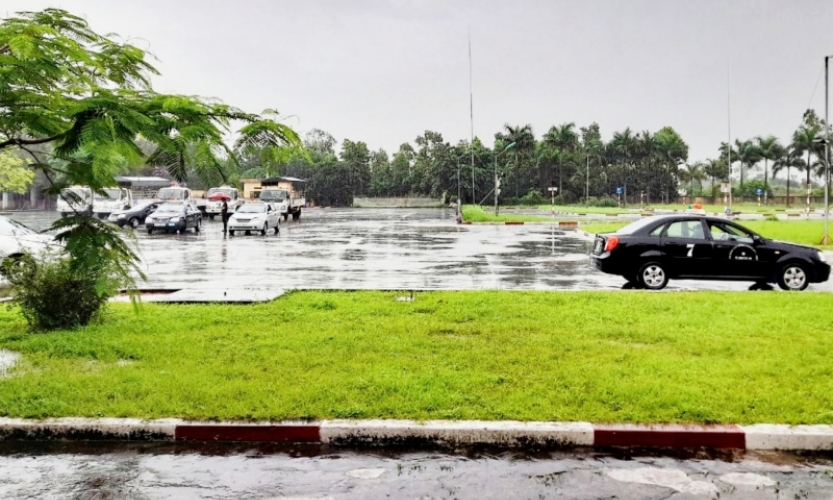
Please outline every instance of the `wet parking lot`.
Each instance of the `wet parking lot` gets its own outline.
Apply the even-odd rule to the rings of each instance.
[[[265,287],[297,289],[479,290],[484,289],[533,290],[577,290],[620,289],[625,281],[621,278],[602,274],[591,267],[589,261],[590,243],[573,231],[560,231],[547,224],[525,225],[457,225],[453,209],[308,209],[299,220],[282,221],[280,234],[223,237],[221,221],[205,219],[201,233],[147,235],[144,230],[136,231],[138,249],[149,281],[142,286],[149,288],[178,289]],[[671,281],[669,289],[747,290],[750,283]],[[43,212],[19,212],[10,216],[39,229],[45,229],[55,218],[57,214]],[[810,285],[810,290],[833,291],[833,284]]]
[[[64,444],[50,449],[0,450],[0,498],[63,499],[309,499],[409,499],[418,500],[461,499],[749,499],[833,499],[833,469],[828,459],[818,458],[811,461],[784,454],[725,456],[718,460],[704,456],[676,457],[635,456],[624,457],[590,451],[526,454],[453,453],[449,454],[422,452],[380,454],[340,450],[275,450],[251,448],[219,449],[185,449],[172,446],[136,446],[114,450],[86,445],[86,450],[67,450]]]

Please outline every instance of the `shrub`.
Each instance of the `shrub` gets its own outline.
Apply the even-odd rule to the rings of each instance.
[[[544,199],[541,192],[536,189],[530,189],[526,194],[519,199],[519,204],[524,205],[540,205],[544,203]]]
[[[589,206],[598,207],[618,207],[619,203],[617,199],[609,196],[602,196],[590,201]]]
[[[560,205],[568,205],[576,203],[578,201],[577,197],[573,192],[568,190],[564,190],[563,192],[555,197],[555,204]]]
[[[29,255],[15,262],[9,261],[5,263],[6,273],[10,283],[13,295],[13,302],[19,306],[24,317],[33,329],[42,330],[73,328],[87,324],[95,318],[110,296],[108,286],[101,287],[97,273],[74,269],[70,258],[63,257],[56,260],[42,259],[36,260]]]
[[[70,329],[85,325],[97,317],[109,299],[123,288],[135,290],[135,281],[130,272],[135,272],[144,280],[144,275],[137,265],[138,259],[126,242],[122,240],[116,228],[94,218],[78,215],[58,220],[52,227],[66,230],[58,234],[57,239],[66,243],[66,252],[58,256],[46,253],[36,258],[28,255],[14,261],[7,259],[3,266],[11,287],[13,305],[17,304],[32,329],[39,330]]]

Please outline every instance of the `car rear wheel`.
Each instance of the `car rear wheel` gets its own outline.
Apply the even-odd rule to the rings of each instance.
[[[263,227],[261,230],[261,235],[264,236],[266,235],[268,226],[266,222],[265,221]]]
[[[785,265],[778,274],[778,285],[782,290],[793,291],[798,291],[805,290],[809,284],[809,277],[805,266],[801,263],[793,262]]]
[[[147,230],[147,234],[152,234],[153,230],[152,228],[148,227]]]
[[[654,262],[648,262],[641,267],[638,276],[638,284],[649,290],[661,290],[668,284],[668,276],[666,270],[661,264]]]

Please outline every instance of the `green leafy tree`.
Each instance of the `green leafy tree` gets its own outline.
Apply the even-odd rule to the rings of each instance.
[[[138,47],[92,31],[83,19],[60,9],[47,9],[40,12],[21,12],[0,23],[0,151],[18,148],[31,158],[33,168],[41,170],[50,184],[49,192],[59,195],[61,188],[68,184],[88,185],[97,192],[115,184],[113,175],[122,165],[142,163],[146,158],[138,139],[154,148],[149,161],[164,163],[161,158],[168,158],[178,178],[189,164],[199,172],[222,172],[221,154],[231,155],[232,151],[222,141],[233,121],[245,122],[238,143],[263,147],[292,145],[300,142],[295,132],[283,124],[218,103],[189,96],[159,94],[152,89],[149,77],[158,73],[147,60],[149,56]],[[83,273],[96,279],[91,290],[101,299],[121,287],[134,287],[133,275],[143,276],[137,264],[138,258],[114,227],[79,214],[56,222],[57,238],[66,242],[70,263],[70,274]]]
[[[769,188],[769,162],[774,162],[784,155],[786,151],[775,136],[770,135],[766,137],[756,137],[758,153],[760,157],[764,160],[764,189],[765,194],[764,203],[767,203]]]
[[[785,153],[774,161],[773,166],[773,176],[777,175],[782,170],[786,170],[786,175],[787,179],[786,184],[786,206],[790,207],[790,190],[791,178],[790,171],[793,167],[799,170],[805,170],[806,164],[802,158],[802,151],[794,145],[791,145],[785,149]]]
[[[9,192],[24,193],[34,181],[35,174],[31,169],[27,168],[27,162],[14,154],[10,151],[0,151],[0,192],[4,191]]]

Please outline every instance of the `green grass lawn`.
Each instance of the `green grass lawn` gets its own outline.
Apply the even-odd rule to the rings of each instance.
[[[577,205],[556,205],[555,210],[562,213],[579,214],[614,214],[639,212],[642,206],[632,204],[624,207],[597,207]],[[783,212],[787,210],[799,212],[805,207],[798,207],[794,206],[788,209],[783,205],[779,205],[759,206],[755,203],[746,203],[744,204],[733,204],[733,209],[735,212],[748,213],[774,213],[777,211]],[[659,204],[650,206],[656,210],[674,210],[683,211],[689,208],[690,204]],[[704,204],[703,209],[710,213],[723,213],[726,205],[718,204]],[[540,205],[536,209],[545,210],[550,210],[552,205]]]
[[[814,246],[824,249],[833,249],[832,245],[824,246],[819,244],[824,233],[824,221],[820,220],[772,221],[758,220],[753,221],[736,221],[741,225],[767,238]],[[579,224],[580,229],[590,233],[596,233],[613,232],[626,225],[629,221],[616,222]]]
[[[551,222],[552,218],[538,216],[514,214],[501,214],[495,217],[493,209],[489,212],[485,211],[482,207],[475,205],[463,205],[462,210],[463,220],[471,222]]]
[[[498,419],[617,422],[738,422],[833,423],[833,299],[828,294],[798,293],[496,292],[417,292],[415,302],[398,302],[396,292],[296,292],[270,303],[250,306],[144,304],[137,315],[128,304],[112,304],[103,324],[76,331],[30,334],[16,311],[0,311],[0,347],[22,353],[22,362],[0,381],[0,415],[22,417],[87,416],[208,419],[355,418]]]

